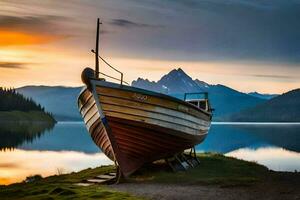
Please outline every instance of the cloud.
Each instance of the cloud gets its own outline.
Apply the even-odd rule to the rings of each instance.
[[[193,60],[241,60],[252,61],[250,60],[265,61],[275,63],[300,63],[300,24],[298,19],[300,18],[300,5],[299,1],[284,1],[280,0],[268,1],[254,0],[250,1],[246,0],[226,0],[222,1],[216,0],[168,0],[164,1],[154,0],[150,2],[145,0],[130,0],[140,5],[138,14],[145,16],[139,16],[139,19],[150,19],[153,21],[158,21],[165,27],[163,31],[156,32],[152,35],[148,33],[141,36],[135,36],[135,41],[134,45],[143,45],[151,57],[156,57],[168,59]],[[141,51],[141,47],[133,54],[137,55]],[[124,41],[126,42],[126,36],[123,36]],[[132,10],[131,16],[135,16],[133,12]]]
[[[35,14],[23,16],[17,16],[5,15],[1,14],[0,17],[0,46],[23,45],[39,44],[43,44],[76,36],[76,34],[78,35],[70,25],[75,21],[68,17],[63,16],[49,15],[35,15]]]
[[[25,68],[25,65],[29,63],[15,62],[0,62],[0,68],[6,68],[17,69],[21,69]]]
[[[19,168],[19,165],[16,163],[11,163],[7,162],[9,163],[0,163],[0,168]]]
[[[42,16],[34,16],[36,15],[28,16],[14,16],[4,15],[0,15],[0,26],[14,27],[17,26],[24,25],[24,26],[28,25],[32,26],[37,25],[44,25],[48,23],[54,19],[59,19],[59,17],[55,16],[48,15]]]
[[[284,75],[280,75],[264,74],[253,74],[250,76],[257,77],[266,78],[285,79],[299,79],[300,77],[294,76]]]
[[[3,46],[3,47],[10,46],[29,45],[44,44],[62,39],[69,37],[65,35],[55,35],[36,33],[27,33],[8,31],[1,31],[0,29],[0,36],[1,34],[0,41],[0,47]]]
[[[222,1],[216,0],[150,0],[135,0],[113,1],[109,0],[97,1],[88,0],[84,3],[80,1],[64,2],[53,0],[38,4],[33,0],[28,0],[23,2],[15,1],[13,6],[18,8],[18,13],[1,12],[0,17],[0,30],[4,28],[15,31],[25,31],[31,33],[37,33],[61,35],[80,35],[80,39],[71,41],[76,47],[89,45],[89,38],[94,37],[96,19],[101,12],[101,18],[106,22],[103,26],[105,35],[103,44],[105,48],[116,54],[128,57],[151,58],[170,60],[209,61],[264,61],[274,63],[288,64],[287,66],[299,67],[300,59],[300,25],[299,21],[300,15],[300,3],[296,0],[290,1],[274,0],[270,1],[252,0],[226,0]],[[119,27],[127,30],[122,32],[118,31]],[[120,16],[129,16],[127,18]]]
[[[298,4],[297,0],[295,1],[291,1],[287,2],[280,0],[274,0],[270,1],[262,0],[222,0],[224,1],[216,0],[200,0],[202,1],[196,0],[165,0],[162,4],[167,5],[170,7],[175,6],[183,6],[193,10],[198,10],[210,8],[216,9],[220,9],[224,8],[231,7],[234,9],[238,7],[240,8],[242,7],[246,9],[252,9],[268,11],[276,9],[280,9],[281,6],[284,6],[288,4]],[[142,0],[131,0],[137,2]],[[153,5],[153,2],[148,3]]]
[[[114,31],[104,30],[101,28],[100,32],[101,36],[103,34],[108,34],[113,32]]]
[[[137,28],[154,27],[160,27],[162,26],[154,25],[146,24],[142,23],[138,23],[124,19],[114,19],[109,23],[112,25],[121,27],[130,28]]]
[[[40,32],[49,31],[54,32],[58,29],[53,29],[54,27],[58,28],[58,22],[69,20],[69,18],[61,16],[47,15],[40,15],[22,16],[18,16],[0,15],[0,29],[5,30],[14,30],[30,32]]]
[[[66,33],[65,28],[61,23],[69,20],[69,18],[61,16],[47,15],[40,15],[20,16],[0,15],[0,46],[25,45],[43,44],[62,39],[67,38],[73,36],[69,33]]]

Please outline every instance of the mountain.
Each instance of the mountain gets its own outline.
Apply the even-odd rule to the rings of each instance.
[[[263,103],[259,104],[252,108],[246,109],[236,114],[230,116],[227,120],[234,121],[245,121],[252,122],[250,121],[271,122],[300,122],[300,89],[293,90],[273,98]]]
[[[145,79],[139,78],[135,81],[132,82],[132,86],[154,91],[164,93],[178,98],[183,99],[184,93],[189,92],[199,92],[203,91],[209,93],[209,98],[211,102],[212,106],[215,110],[214,115],[214,120],[219,120],[223,117],[242,110],[248,108],[252,107],[258,104],[266,101],[266,100],[243,93],[235,90],[226,86],[218,84],[216,85],[212,85],[202,81],[198,80],[199,79],[194,80],[189,76],[180,68],[171,71],[166,75],[163,76],[160,80],[156,82]]]
[[[75,120],[77,121],[82,120],[77,108],[77,97],[82,87],[67,87],[57,86],[53,87],[49,86],[26,86],[17,89],[17,91],[27,97],[31,98],[35,101],[40,104],[49,112],[53,114],[55,119],[59,121]]]
[[[258,98],[259,98],[268,100],[277,96],[279,95],[277,94],[263,94],[256,92],[251,92],[247,94]]]
[[[207,83],[197,80],[195,81],[190,77],[180,68],[179,69],[175,69],[171,71],[167,74],[162,77],[158,82],[154,82],[154,81],[151,82],[147,79],[138,78],[137,80],[132,82],[132,86],[141,88],[158,92],[168,94],[183,94],[187,92],[190,92],[201,91],[205,89],[205,85],[209,86],[208,85]]]
[[[265,100],[255,97],[249,95],[238,91],[223,85],[217,84],[219,85],[211,85],[211,86],[208,91],[210,100],[213,108],[215,108],[214,116],[215,120],[222,120],[223,117],[240,111],[244,109],[249,108],[261,103],[265,102],[267,100]]]
[[[215,109],[214,114],[214,120],[222,120],[225,116],[229,116],[234,113],[257,105],[266,101],[265,99],[255,97],[235,90],[226,86],[218,84],[216,85],[209,84],[198,79],[194,80],[181,69],[179,68],[171,71],[165,75],[157,82],[146,79],[139,78],[132,82],[132,86],[167,94],[178,98],[183,99],[184,93],[189,92],[199,92],[204,91],[209,93],[209,97],[213,108]],[[56,120],[60,121],[73,120],[80,121],[82,120],[77,108],[77,97],[82,87],[65,87],[57,86],[59,87],[41,86],[27,86],[17,89],[17,91],[27,97],[31,97],[35,101],[45,107],[46,111],[53,113]]]

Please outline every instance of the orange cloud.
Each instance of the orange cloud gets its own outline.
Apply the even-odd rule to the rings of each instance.
[[[55,41],[66,37],[67,36],[48,35],[31,34],[19,32],[9,31],[0,31],[0,46],[5,46],[24,45],[28,45],[43,44]]]
[[[0,183],[3,185],[7,185],[11,183],[11,180],[7,178],[1,178],[0,176]]]

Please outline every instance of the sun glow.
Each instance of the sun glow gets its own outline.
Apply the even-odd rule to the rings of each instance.
[[[61,38],[61,36],[47,35],[35,34],[31,34],[19,32],[7,31],[0,31],[0,36],[1,34],[0,41],[0,46],[4,46],[23,45],[27,45],[44,44],[49,42],[54,41]]]

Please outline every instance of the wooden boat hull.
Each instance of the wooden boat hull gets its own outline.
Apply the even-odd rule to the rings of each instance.
[[[165,95],[149,91],[131,87],[92,79],[90,88],[82,90],[78,98],[78,106],[87,128],[93,140],[110,159],[117,162],[123,175],[128,176],[139,168],[145,163],[150,162],[173,155],[202,142],[206,136],[210,126],[211,114],[185,102]]]

